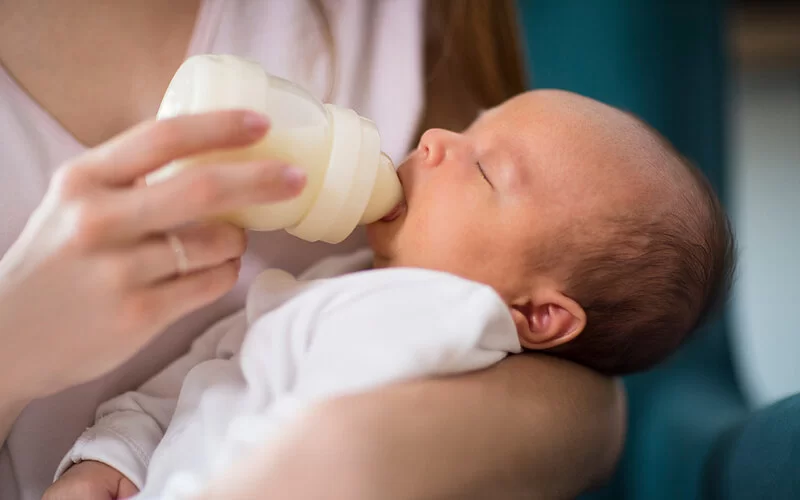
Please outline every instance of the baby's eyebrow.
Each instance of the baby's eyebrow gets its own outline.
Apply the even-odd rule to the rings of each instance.
[[[516,192],[529,186],[530,180],[529,172],[524,168],[523,159],[510,154],[505,155],[504,182],[509,192]]]
[[[517,187],[519,176],[515,171],[519,169],[513,163],[502,156],[498,157],[491,154],[489,157],[481,156],[477,158],[477,163],[482,172],[484,172],[487,181],[495,191],[501,194],[512,194],[519,188]]]

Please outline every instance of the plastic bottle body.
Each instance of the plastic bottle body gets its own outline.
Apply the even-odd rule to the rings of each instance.
[[[387,213],[402,199],[402,191],[390,160],[380,152],[380,139],[374,124],[350,110],[320,103],[304,90],[289,81],[266,74],[257,64],[232,56],[204,55],[188,59],[177,72],[166,93],[158,115],[159,119],[180,115],[222,109],[252,109],[269,117],[271,129],[264,138],[250,147],[218,151],[179,160],[148,176],[147,183],[156,182],[175,175],[183,169],[209,162],[227,162],[234,168],[236,162],[261,159],[275,159],[305,170],[308,184],[297,198],[273,204],[254,206],[223,215],[222,219],[248,229],[259,230],[285,229],[296,236],[311,241],[321,240],[335,243],[347,237],[357,224],[373,222]]]
[[[176,174],[183,169],[198,165],[212,163],[230,163],[234,169],[237,162],[266,159],[274,159],[303,169],[307,176],[307,185],[297,198],[285,201],[252,206],[232,212],[220,215],[219,219],[227,221],[244,228],[260,231],[278,230],[294,226],[301,220],[319,193],[327,164],[330,145],[330,139],[326,131],[316,127],[283,129],[273,127],[267,136],[250,147],[219,151],[182,159],[157,172],[148,182],[161,180]]]

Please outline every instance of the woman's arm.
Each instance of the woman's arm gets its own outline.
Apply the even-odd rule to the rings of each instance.
[[[3,395],[0,399],[0,446],[1,448],[10,432],[12,426],[29,401],[24,399],[9,398]],[[0,378],[6,378],[6,373],[0,374]]]
[[[287,498],[373,499],[396,500],[427,499],[494,499],[571,498],[609,477],[622,449],[625,420],[625,395],[621,385],[577,365],[542,355],[515,356],[486,371],[464,376],[404,384],[370,393],[333,400],[316,408],[296,424],[280,445],[285,453],[264,455],[264,460],[251,460],[213,488],[206,498],[251,498],[279,493]]]

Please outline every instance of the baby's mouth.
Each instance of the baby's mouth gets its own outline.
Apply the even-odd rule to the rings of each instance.
[[[404,200],[397,204],[386,216],[379,220],[382,222],[388,222],[392,221],[396,219],[405,212],[407,208],[406,201]]]
[[[398,167],[397,172],[403,191],[403,199],[386,215],[380,219],[380,222],[390,222],[396,219],[405,213],[408,208],[407,198],[408,194],[406,187],[403,181],[404,179],[401,170],[405,165],[411,161],[415,153],[413,151]]]

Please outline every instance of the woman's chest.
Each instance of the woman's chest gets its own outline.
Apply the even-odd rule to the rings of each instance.
[[[3,23],[0,38],[0,72],[30,104],[46,114],[79,144],[90,147],[97,145],[144,119],[154,115],[164,91],[173,73],[185,56],[199,8],[199,0],[182,0],[167,3],[150,0],[138,2],[121,2],[114,8],[84,4],[73,6],[55,5],[44,14],[33,2],[7,4],[0,8],[0,15],[9,16],[13,21]]]

